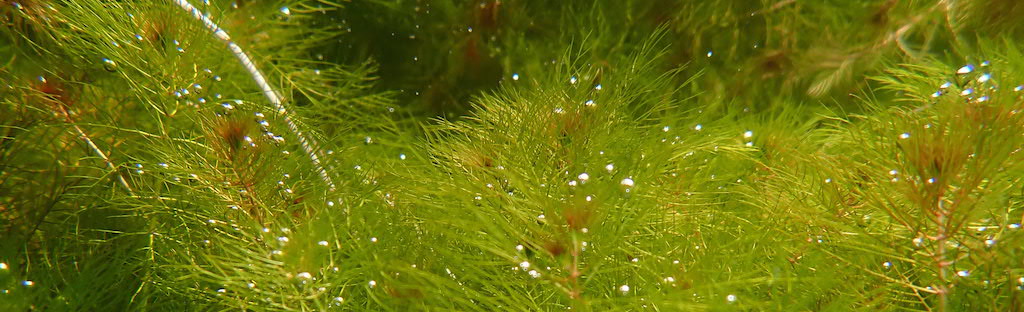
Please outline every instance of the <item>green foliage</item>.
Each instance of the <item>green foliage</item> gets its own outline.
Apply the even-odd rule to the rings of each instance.
[[[249,310],[516,310],[830,310],[1012,311],[1024,308],[1024,218],[1024,86],[1024,55],[1019,44],[1022,7],[1012,1],[477,1],[195,1],[197,16],[172,1],[0,1],[0,247],[0,310]],[[203,16],[230,35],[231,46],[213,33]],[[267,100],[269,92],[283,98],[282,107]],[[248,66],[265,75],[266,91]]]

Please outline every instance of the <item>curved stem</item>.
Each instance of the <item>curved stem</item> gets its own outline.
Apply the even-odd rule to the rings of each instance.
[[[237,44],[232,41],[229,35],[208,17],[204,15],[196,8],[186,0],[171,0],[201,22],[219,39],[226,44],[230,50],[247,70],[266,98],[273,105],[275,110],[279,113],[291,132],[296,135],[303,149],[309,157],[315,168],[329,187],[332,192],[336,186],[322,165],[314,147],[315,143],[311,139],[307,139],[287,113],[287,110],[280,96],[267,82],[265,77],[248,56]]]

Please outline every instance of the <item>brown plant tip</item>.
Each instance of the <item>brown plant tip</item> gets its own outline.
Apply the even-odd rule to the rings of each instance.
[[[236,154],[247,142],[247,137],[250,140],[249,134],[254,127],[252,123],[244,119],[232,118],[230,119],[226,119],[218,124],[215,129],[217,136],[226,148],[225,152],[229,152],[230,155]]]
[[[62,83],[53,79],[47,79],[41,76],[38,83],[33,86],[34,89],[39,92],[44,102],[49,104],[60,105],[60,107],[53,107],[57,110],[55,113],[65,118],[63,111],[72,106],[74,102],[68,94],[68,91]]]
[[[390,296],[396,298],[402,298],[421,299],[425,297],[424,292],[417,288],[404,288],[390,287],[386,287],[385,292]]]
[[[471,148],[467,147],[459,152],[455,156],[464,166],[470,169],[489,168],[493,167],[493,158],[490,152],[486,152],[479,148]]]
[[[573,230],[580,230],[588,226],[593,218],[593,210],[588,207],[580,206],[567,207],[563,213],[563,217],[567,226]]]
[[[566,247],[562,243],[555,241],[550,241],[544,245],[545,250],[550,254],[555,257],[557,257],[565,253]]]
[[[889,20],[889,13],[894,6],[898,2],[895,0],[889,0],[879,6],[870,17],[869,20],[872,24],[878,27],[882,27],[888,24]]]
[[[499,10],[502,4],[500,0],[490,1],[491,2],[481,3],[477,12],[477,22],[480,28],[487,30],[495,30],[499,25]]]
[[[786,53],[780,50],[776,50],[765,53],[758,61],[757,68],[760,70],[762,79],[767,79],[776,77],[782,75],[785,71],[791,67],[791,61]]]

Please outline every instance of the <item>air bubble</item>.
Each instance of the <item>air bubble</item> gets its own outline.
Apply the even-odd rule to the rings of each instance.
[[[956,73],[962,75],[970,73],[974,71],[974,66],[970,64],[968,64],[958,69]]]
[[[620,184],[623,186],[628,187],[633,187],[635,184],[634,180],[630,178],[626,178],[622,180],[621,180]]]
[[[982,83],[984,83],[990,80],[991,78],[991,74],[989,73],[984,73],[977,78],[977,82]]]

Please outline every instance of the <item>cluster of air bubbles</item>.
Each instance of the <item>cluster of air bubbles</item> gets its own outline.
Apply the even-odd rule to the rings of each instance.
[[[946,81],[939,85],[938,90],[931,94],[931,98],[938,98],[948,93],[949,89],[955,86],[960,89],[959,94],[967,102],[981,103],[990,100],[989,92],[998,89],[998,85],[993,82],[993,77],[992,73],[984,70],[979,70],[972,64],[968,64],[961,67],[956,70],[956,82]],[[986,69],[990,66],[990,61],[983,61],[978,67]],[[1024,86],[1018,86],[1013,89],[1018,92],[1024,89]]]
[[[754,145],[752,140],[753,136],[753,131],[749,130],[748,130],[743,133],[743,138],[746,142],[745,143],[745,145],[749,147]]]
[[[899,172],[897,169],[893,169],[888,172],[891,177],[892,175],[891,182],[898,182],[899,180]]]

